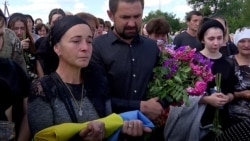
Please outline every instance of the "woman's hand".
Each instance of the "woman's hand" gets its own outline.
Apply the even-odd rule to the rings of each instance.
[[[105,131],[104,133],[105,129],[105,124],[103,122],[97,121],[91,121],[87,126],[87,128],[81,130],[79,134],[80,137],[85,141],[102,141],[104,137]]]
[[[215,93],[211,94],[209,97],[208,95],[207,102],[207,103],[215,107],[220,107],[224,105],[229,102],[230,102],[230,98],[226,95],[225,95],[222,93]]]
[[[28,49],[29,48],[29,44],[30,40],[28,38],[21,41],[21,47],[24,49]]]
[[[147,127],[144,127],[142,121],[138,120],[133,120],[129,121],[124,121],[124,123],[122,129],[122,133],[127,135],[130,136],[135,137],[144,135],[143,134],[143,132],[150,132],[152,131],[151,128]]]
[[[250,90],[245,90],[238,92],[234,92],[235,97],[237,98],[241,98],[245,99],[250,100]]]

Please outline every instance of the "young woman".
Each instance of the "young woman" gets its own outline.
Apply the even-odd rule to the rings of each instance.
[[[213,122],[215,115],[215,111],[217,107],[219,110],[219,122],[222,131],[227,128],[229,124],[228,103],[232,101],[234,97],[233,94],[234,90],[233,87],[237,80],[234,76],[234,65],[232,61],[228,58],[226,58],[221,54],[219,50],[224,41],[225,34],[223,25],[216,20],[208,18],[204,18],[201,22],[197,33],[197,37],[199,41],[203,44],[204,48],[199,52],[196,52],[207,58],[209,58],[213,63],[211,70],[214,75],[221,73],[221,83],[220,92],[216,91],[216,86],[215,79],[207,84],[206,94],[191,101],[192,106],[188,107],[183,106],[179,108],[173,109],[170,117],[180,116],[175,125],[185,125],[177,128],[183,131],[178,135],[180,136],[175,136],[176,134],[169,132],[165,132],[165,139],[181,140],[198,141],[210,141],[215,139],[215,133],[209,130],[213,127]],[[166,121],[170,124],[166,124],[165,131],[170,131],[171,127],[171,122]],[[182,123],[188,120],[190,121],[187,123]],[[176,114],[179,110],[181,114]],[[188,139],[184,138],[188,136]]]
[[[32,37],[35,43],[40,37],[40,36],[34,32],[34,21],[32,16],[28,14],[25,15],[25,16],[27,20],[28,29],[30,33],[30,34]]]
[[[95,97],[91,96],[94,86],[92,87],[85,84],[84,78],[86,77],[81,69],[87,67],[92,54],[92,46],[93,34],[89,25],[77,16],[66,16],[55,22],[48,37],[50,44],[48,51],[58,57],[56,61],[57,67],[52,74],[44,77],[33,83],[30,96],[28,102],[28,118],[31,129],[31,133],[34,135],[39,131],[45,128],[62,123],[71,122],[84,122],[91,121],[87,128],[82,130],[74,137],[83,140],[101,141],[104,136],[104,123],[96,121],[93,121],[110,113],[105,104],[98,106],[100,103],[104,103],[107,99],[105,96],[97,95]],[[124,128],[121,132],[128,135],[137,136],[141,135],[144,129],[141,122],[137,120],[133,120],[124,122]],[[133,128],[128,128],[129,125],[134,125]],[[149,128],[145,128],[146,132]]]
[[[26,16],[20,13],[15,13],[11,15],[9,20],[8,23],[8,28],[14,31],[21,42],[21,46],[24,52],[23,53],[26,64],[27,72],[30,79],[32,81],[40,76],[41,76],[42,71],[40,65],[40,64],[37,60],[35,55],[36,51],[36,50],[33,38],[29,31]]]
[[[212,82],[208,83],[207,94],[201,98],[200,103],[202,104],[206,104],[206,108],[202,116],[201,121],[201,126],[205,126],[213,123],[215,110],[217,107],[219,110],[219,119],[222,131],[229,125],[228,103],[232,101],[234,97],[233,94],[234,90],[233,88],[236,83],[236,77],[234,77],[234,66],[233,62],[229,59],[224,57],[220,51],[219,51],[221,47],[224,42],[225,36],[226,36],[224,27],[219,21],[212,19],[204,18],[198,31],[197,36],[204,46],[204,49],[199,52],[207,58],[213,60],[212,71],[214,75],[221,74],[221,88],[220,92],[215,92],[217,88],[216,89],[216,84],[214,79]],[[215,137],[212,135],[215,133],[211,132],[205,136],[202,140],[210,140]]]

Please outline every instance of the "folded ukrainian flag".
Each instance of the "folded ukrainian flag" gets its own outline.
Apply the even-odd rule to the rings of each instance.
[[[153,128],[154,126],[152,122],[139,111],[137,109],[136,111],[124,112],[126,113],[118,114],[112,114],[104,118],[99,119],[96,121],[101,121],[105,123],[105,138],[108,138],[109,141],[117,141],[120,130],[120,128],[123,124],[124,119],[125,120],[135,120],[137,119],[142,121],[144,125],[145,126]],[[85,123],[64,123],[57,125],[49,127],[40,131],[36,134],[35,135],[34,140],[37,141],[66,141],[68,140],[83,129],[87,127],[88,122],[83,122]]]

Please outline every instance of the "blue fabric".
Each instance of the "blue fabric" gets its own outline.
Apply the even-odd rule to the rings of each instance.
[[[135,120],[141,120],[144,126],[144,127],[148,127],[153,128],[154,126],[154,124],[144,115],[138,110],[134,110],[136,111],[123,112],[125,113],[118,114],[121,116],[124,121]],[[109,140],[107,141],[117,141],[119,137],[120,131],[121,133],[121,127],[107,139]]]

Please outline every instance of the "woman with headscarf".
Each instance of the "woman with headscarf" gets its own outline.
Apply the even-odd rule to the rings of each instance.
[[[31,90],[31,94],[28,101],[28,116],[31,132],[34,136],[39,131],[48,127],[59,124],[69,122],[77,123],[91,121],[88,125],[73,137],[74,139],[78,138],[78,140],[86,140],[99,141],[103,139],[105,126],[103,122],[95,121],[97,119],[110,114],[110,106],[106,105],[107,97],[106,95],[94,95],[93,91],[95,91],[94,86],[90,86],[85,83],[84,78],[86,77],[83,70],[88,64],[92,54],[92,46],[93,34],[89,25],[77,16],[66,16],[55,22],[47,39],[49,45],[47,50],[50,54],[55,56],[55,62],[56,66],[54,72],[47,76],[45,76],[33,83]],[[144,128],[141,121],[137,120],[131,120],[129,121],[125,121],[122,129],[122,133],[134,136],[138,136],[142,134],[144,130],[149,130],[148,128]],[[135,128],[129,128],[133,126]]]

